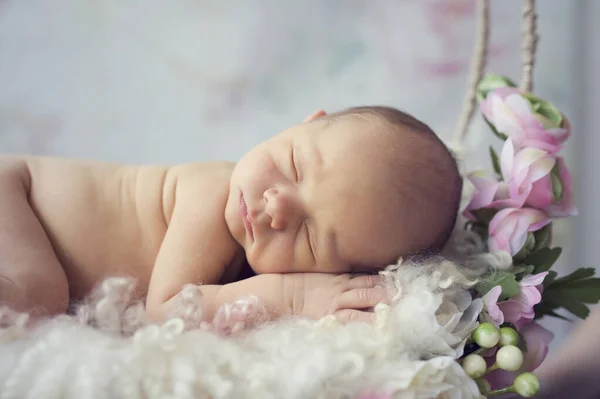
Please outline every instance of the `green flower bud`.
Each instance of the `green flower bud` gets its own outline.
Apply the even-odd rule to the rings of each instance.
[[[533,233],[532,232],[528,232],[525,244],[524,244],[527,249],[531,251],[535,246],[535,237]]]
[[[535,246],[535,237],[534,233],[528,231],[527,235],[526,242],[517,254],[515,254],[514,259],[518,261],[523,261],[532,251]]]
[[[519,334],[513,328],[509,327],[500,327],[500,333],[499,346],[503,347],[508,345],[517,346],[519,342],[520,338]]]
[[[530,373],[522,373],[514,379],[513,387],[514,391],[521,396],[526,398],[531,397],[535,395],[539,392],[540,388],[540,384],[538,378],[534,374]]]
[[[550,224],[535,232],[534,233],[535,242],[535,246],[531,252],[536,252],[543,248],[548,247],[550,241],[552,225]]]
[[[521,350],[517,347],[513,345],[507,345],[499,349],[496,355],[496,364],[498,368],[509,371],[516,371],[520,369],[523,364],[523,354]]]
[[[552,185],[552,190],[553,200],[557,202],[561,201],[563,194],[563,184],[560,175],[560,169],[558,163],[557,163],[552,170],[550,174]]]
[[[487,366],[485,359],[481,356],[477,354],[471,354],[464,358],[462,362],[462,366],[465,372],[469,376],[474,379],[481,377],[486,374]]]
[[[500,332],[492,323],[486,322],[480,324],[475,330],[472,335],[473,340],[481,347],[486,348],[491,348],[497,345],[500,338]]]

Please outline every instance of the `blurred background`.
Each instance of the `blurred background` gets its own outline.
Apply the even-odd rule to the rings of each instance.
[[[302,119],[319,107],[331,111],[354,105],[383,104],[405,109],[430,124],[443,138],[449,139],[461,106],[474,38],[474,0],[347,0],[282,2],[278,0],[60,0],[0,0],[0,153],[26,153],[84,158],[133,163],[172,163],[216,159],[235,160],[254,145]],[[540,40],[535,75],[535,93],[555,103],[569,118],[575,131],[565,152],[575,180],[580,217],[557,225],[556,242],[566,248],[559,267],[564,273],[581,266],[600,266],[595,256],[596,226],[600,226],[600,180],[596,152],[600,147],[600,79],[595,71],[600,70],[600,2],[593,0],[538,0]],[[519,79],[521,1],[491,0],[492,31],[489,70]],[[498,143],[477,117],[462,155],[465,169],[488,167],[487,146]],[[555,332],[558,346],[569,328],[568,322],[549,320],[544,324]]]

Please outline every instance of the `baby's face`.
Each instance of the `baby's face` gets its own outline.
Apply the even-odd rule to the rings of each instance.
[[[409,250],[404,243],[411,229],[399,223],[398,198],[388,187],[392,170],[385,157],[390,156],[385,135],[366,134],[364,129],[373,129],[367,121],[344,117],[334,122],[321,118],[291,128],[255,147],[240,160],[233,172],[225,216],[231,234],[245,250],[248,262],[256,273],[320,272],[329,273],[341,273],[373,270],[396,261],[397,257]]]

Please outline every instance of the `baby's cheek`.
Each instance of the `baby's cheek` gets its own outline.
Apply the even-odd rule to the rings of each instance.
[[[296,272],[296,261],[294,256],[295,250],[292,239],[279,235],[271,238],[265,246],[249,254],[248,258],[248,262],[256,273],[264,274],[267,273],[285,273]]]
[[[277,166],[273,157],[271,154],[263,150],[257,149],[255,153],[251,157],[251,168],[249,168],[249,173],[266,180],[270,179],[277,168]]]

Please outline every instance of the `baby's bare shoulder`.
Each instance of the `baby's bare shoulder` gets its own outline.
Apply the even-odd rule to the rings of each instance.
[[[213,198],[215,193],[223,192],[221,190],[228,190],[231,174],[233,170],[233,164],[224,162],[200,162],[196,163],[185,164],[174,166],[169,172],[168,179],[176,182],[176,189],[178,194],[189,194],[198,195],[202,197]]]
[[[176,165],[172,169],[172,173],[173,173],[180,178],[185,179],[190,179],[195,180],[199,179],[211,181],[226,180],[228,182],[235,165],[230,162],[197,162],[193,163],[188,163]]]
[[[217,206],[227,198],[230,178],[234,164],[225,162],[199,162],[177,165],[169,170],[165,179],[164,188],[164,194],[165,214],[167,221],[171,219],[175,205],[179,208],[198,207],[208,207]]]
[[[178,259],[186,259],[183,265],[204,265],[199,269],[195,269],[194,273],[202,271],[202,281],[216,283],[223,274],[223,269],[231,263],[237,251],[237,245],[226,225],[224,213],[229,191],[229,181],[233,165],[225,163],[196,163],[176,166],[169,170],[165,183],[165,190],[170,191],[166,195],[168,199],[166,218],[168,227],[165,241],[161,250],[164,255],[173,251],[176,255],[168,255],[168,259],[174,256]]]

